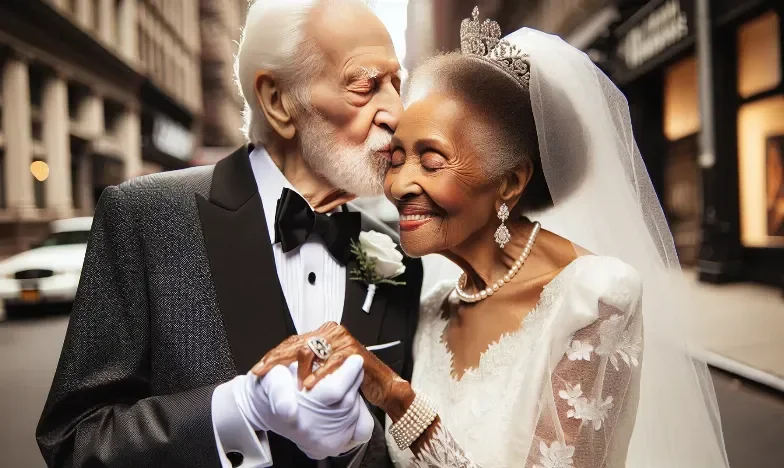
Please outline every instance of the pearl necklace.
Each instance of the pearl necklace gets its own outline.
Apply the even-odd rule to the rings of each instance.
[[[475,303],[491,296],[507,283],[509,283],[521,268],[532,250],[535,240],[541,227],[540,222],[535,222],[533,228],[532,232],[520,256],[505,276],[485,289],[474,294],[469,294],[462,289],[465,285],[468,276],[463,272],[456,282],[454,292],[459,300],[466,303]]]

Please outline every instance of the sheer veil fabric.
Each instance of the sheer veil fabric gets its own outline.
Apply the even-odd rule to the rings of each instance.
[[[692,357],[685,335],[691,309],[680,279],[680,267],[669,228],[633,136],[628,106],[625,97],[585,54],[557,37],[524,27],[504,38],[529,55],[531,67],[530,92],[544,173],[554,204],[552,208],[530,217],[542,221],[543,227],[598,255],[615,257],[634,267],[642,276],[644,345],[638,410],[633,429],[626,466],[633,468],[712,468],[728,466],[713,385],[706,364]]]

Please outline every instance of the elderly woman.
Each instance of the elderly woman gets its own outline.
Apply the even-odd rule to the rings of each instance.
[[[684,309],[670,270],[679,270],[671,237],[632,136],[627,104],[622,95],[586,56],[555,37],[523,28],[502,41],[497,23],[479,20],[476,13],[461,26],[461,52],[433,58],[414,72],[408,86],[407,107],[395,133],[384,191],[400,212],[401,245],[410,256],[441,253],[464,271],[457,281],[438,287],[424,300],[414,348],[415,366],[411,384],[401,379],[338,325],[328,324],[313,333],[331,345],[332,355],[313,369],[313,353],[299,352],[300,375],[307,390],[355,353],[364,357],[363,396],[388,414],[390,453],[396,466],[449,467],[715,467],[727,465],[712,389],[704,364],[695,363],[682,348],[675,331],[682,328]],[[296,344],[270,353],[259,373],[296,359]]]

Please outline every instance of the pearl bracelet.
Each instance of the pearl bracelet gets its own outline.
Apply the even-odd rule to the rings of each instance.
[[[428,428],[437,417],[437,413],[431,400],[426,395],[417,392],[414,400],[404,414],[402,418],[392,425],[389,429],[389,433],[392,435],[400,450],[406,450]]]

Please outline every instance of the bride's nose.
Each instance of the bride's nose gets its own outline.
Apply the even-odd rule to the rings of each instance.
[[[407,169],[405,164],[402,169],[395,174],[390,176],[392,179],[390,186],[390,194],[395,200],[400,201],[420,195],[425,192],[417,182],[412,170]]]

